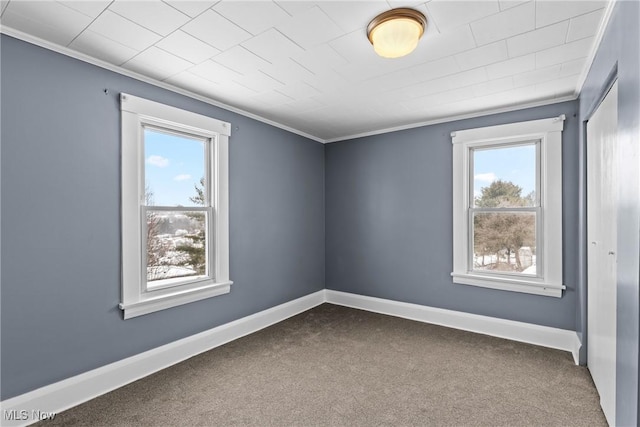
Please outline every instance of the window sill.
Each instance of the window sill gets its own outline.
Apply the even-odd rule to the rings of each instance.
[[[216,296],[226,294],[230,292],[230,288],[233,283],[232,281],[218,283],[211,283],[200,287],[187,290],[178,291],[160,296],[144,297],[144,295],[137,301],[119,304],[119,308],[124,311],[124,320],[161,310]]]
[[[454,283],[510,291],[561,298],[562,292],[567,287],[561,284],[557,284],[545,283],[540,281],[512,278],[497,277],[495,276],[488,277],[484,275],[471,274],[467,273],[451,273]]]

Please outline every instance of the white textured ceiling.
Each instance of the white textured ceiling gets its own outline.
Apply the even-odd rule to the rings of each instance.
[[[607,6],[607,0],[554,0],[398,1],[394,0],[342,1],[203,1],[99,1],[10,1],[2,1],[2,30],[13,35],[34,37],[221,102],[326,142],[387,129],[574,97],[586,68]],[[366,26],[378,13],[397,7],[412,7],[424,13],[428,21],[426,33],[415,52],[401,59],[386,59],[376,56],[366,36]]]

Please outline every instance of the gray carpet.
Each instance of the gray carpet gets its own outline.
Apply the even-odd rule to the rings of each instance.
[[[233,425],[290,426],[328,425],[337,426],[413,425],[452,426],[597,426],[606,424],[592,380],[586,368],[575,366],[569,353],[328,304],[324,304],[271,327],[200,355],[57,415],[55,419],[42,425],[127,426],[224,426]]]

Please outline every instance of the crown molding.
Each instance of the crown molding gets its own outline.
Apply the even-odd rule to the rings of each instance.
[[[196,93],[162,81],[128,70],[124,68],[76,51],[66,47],[53,43],[3,25],[0,28],[0,33],[10,36],[15,38],[64,55],[99,67],[126,76],[197,100],[258,121],[295,134],[320,143],[326,143],[324,139],[318,137],[261,116],[214,99]]]
[[[0,26],[0,32],[10,36],[24,41],[126,76],[200,101],[244,116],[323,144],[344,141],[394,132],[432,125],[485,116],[570,101],[578,98],[601,43],[617,0],[609,0],[606,7],[591,50],[587,60],[587,64],[580,75],[579,79],[573,94],[564,97],[548,100],[527,103],[506,107],[484,110],[442,118],[412,123],[327,139],[310,134],[256,114],[162,81],[157,80],[78,52],[66,47],[55,44],[6,26]]]
[[[550,100],[539,101],[507,107],[484,110],[466,114],[462,114],[443,118],[414,123],[367,132],[341,137],[325,140],[326,143],[340,142],[358,138],[372,136],[415,128],[432,125],[451,122],[461,120],[486,116],[531,108],[536,107],[555,104],[574,100],[578,97],[574,95],[567,96]]]

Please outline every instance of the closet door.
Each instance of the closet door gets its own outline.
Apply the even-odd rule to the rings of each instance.
[[[617,192],[617,106],[618,92],[616,81],[587,124],[587,195],[588,249],[588,327],[587,364],[599,394],[602,408],[609,424],[615,426],[616,352],[616,277],[617,216],[616,212]]]

